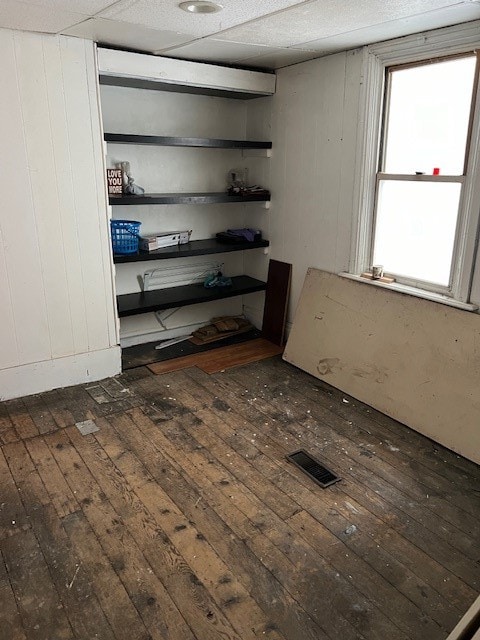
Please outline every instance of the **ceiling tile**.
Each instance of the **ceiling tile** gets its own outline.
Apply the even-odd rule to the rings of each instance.
[[[480,3],[474,2],[468,2],[407,18],[379,24],[341,34],[296,45],[292,48],[314,50],[321,54],[329,53],[357,47],[428,30],[444,27],[457,23],[480,19]]]
[[[220,41],[213,38],[204,38],[183,46],[173,48],[168,50],[168,52],[157,51],[156,53],[163,55],[181,58],[215,62],[233,63],[239,60],[269,52],[270,48],[259,45],[253,45],[231,42]]]
[[[265,45],[283,48],[331,36],[384,22],[400,19],[455,4],[455,0],[395,0],[367,0],[363,2],[348,3],[343,0],[317,0],[309,3],[296,6],[286,11],[232,28],[217,36],[217,39]]]
[[[207,14],[192,14],[181,10],[178,5],[180,0],[121,0],[115,5],[101,13],[102,17],[138,24],[154,28],[193,34],[198,37],[214,34],[241,23],[306,2],[310,0],[248,0],[218,0],[223,7],[222,12]],[[257,44],[265,44],[261,42]]]
[[[73,2],[70,0],[16,0],[28,4],[35,5],[54,10],[67,10],[74,9],[75,13],[79,13],[91,16],[111,6],[115,0],[76,0]]]
[[[267,48],[268,52],[262,55],[252,57],[247,59],[237,60],[243,66],[270,69],[276,69],[306,61],[320,56],[316,51],[308,51],[296,49],[285,49]]]
[[[57,33],[88,18],[88,16],[84,14],[44,6],[29,4],[12,0],[0,0],[0,27],[12,29],[50,33]]]
[[[137,25],[100,18],[92,18],[62,32],[65,34],[90,39],[100,43],[132,48],[148,52],[155,52],[164,48],[168,48],[192,40],[193,36],[179,34],[174,32],[157,30]]]

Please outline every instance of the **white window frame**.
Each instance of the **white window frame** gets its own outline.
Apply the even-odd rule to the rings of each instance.
[[[461,25],[437,30],[365,47],[363,53],[363,65],[359,109],[359,123],[357,143],[351,256],[349,274],[354,277],[369,269],[373,242],[375,199],[386,68],[446,56],[477,51],[480,47],[480,20]],[[475,112],[471,129],[468,162],[468,172],[463,183],[452,266],[451,281],[448,288],[431,286],[413,281],[403,284],[395,283],[391,288],[434,300],[437,294],[439,301],[451,301],[454,306],[476,310],[477,306],[468,304],[471,290],[475,257],[477,252],[480,214],[480,85],[477,89]],[[425,175],[418,179],[427,179]]]

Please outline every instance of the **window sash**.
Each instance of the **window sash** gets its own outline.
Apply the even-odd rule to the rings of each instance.
[[[418,175],[414,174],[393,174],[378,172],[376,177],[377,183],[382,180],[392,180],[416,182],[446,182],[465,183],[465,175],[436,175],[422,174]]]
[[[365,47],[362,52],[363,74],[360,98],[359,121],[359,133],[357,140],[354,192],[354,216],[349,273],[359,274],[368,269],[371,263],[376,196],[376,183],[381,174],[377,177],[381,136],[382,110],[384,106],[384,84],[387,67],[408,63],[422,62],[427,59],[476,52],[480,48],[479,21],[468,23]],[[478,74],[477,63],[477,82],[474,88],[477,107],[472,116],[470,135],[470,145],[467,149],[468,161],[468,174],[460,177],[463,181],[453,258],[451,285],[448,293],[456,300],[465,302],[469,300],[473,274],[474,260],[477,252],[480,203],[480,120]],[[453,177],[442,176],[409,176],[410,179],[425,180],[435,179],[441,181]],[[429,283],[418,283],[421,289],[431,290]]]
[[[450,275],[448,285],[443,285],[427,281],[420,278],[413,278],[393,272],[385,271],[385,275],[394,277],[396,282],[417,288],[439,293],[447,296],[452,297],[452,290],[453,276],[459,231],[460,208],[462,203],[464,176],[426,175],[396,174],[389,174],[378,172],[376,178],[374,213],[372,222],[368,264],[372,265],[374,262],[375,238],[379,195],[379,184],[383,181],[401,181],[417,183],[419,182],[448,183],[458,183],[462,184],[459,201],[459,205],[452,257],[450,268]]]

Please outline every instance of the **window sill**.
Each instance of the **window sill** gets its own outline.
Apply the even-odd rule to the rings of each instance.
[[[338,276],[345,278],[373,286],[390,290],[428,300],[463,310],[474,312],[479,310],[478,305],[458,301],[438,293],[422,290],[398,283],[383,283],[373,280],[369,280],[358,275],[352,274],[345,272],[340,272]]]

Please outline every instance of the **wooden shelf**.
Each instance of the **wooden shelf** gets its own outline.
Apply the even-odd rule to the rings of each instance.
[[[209,138],[181,137],[144,135],[105,133],[104,138],[106,142],[124,144],[164,146],[192,147],[205,148],[240,149],[272,149],[272,142],[264,141],[251,141]]]
[[[199,95],[216,96],[224,98],[230,98],[238,100],[247,100],[256,99],[260,97],[270,97],[274,92],[266,92],[260,91],[256,92],[198,86],[184,85],[136,77],[117,76],[100,73],[99,78],[99,84],[105,85],[125,87],[152,90]]]
[[[136,195],[110,196],[109,201],[110,205],[149,205],[160,204],[164,205],[171,204],[202,204],[252,202],[266,202],[270,200],[270,193],[264,194],[251,194],[243,196],[237,195],[230,195],[225,192],[219,192],[217,193],[159,193]]]
[[[266,283],[248,276],[243,275],[232,277],[232,286],[207,289],[200,283],[151,291],[126,294],[117,296],[118,317],[123,317],[173,308],[181,307],[206,302],[228,298],[259,291],[266,290]]]
[[[269,246],[269,240],[264,240],[253,242],[224,243],[215,238],[192,241],[185,244],[166,247],[151,252],[141,251],[138,253],[126,255],[114,255],[114,263],[126,263],[165,259],[180,258],[192,256],[213,254],[264,248]]]

